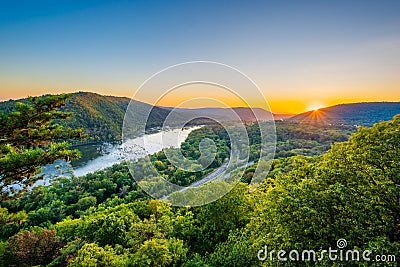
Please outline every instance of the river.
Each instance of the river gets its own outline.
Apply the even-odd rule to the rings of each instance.
[[[70,163],[61,160],[57,161],[53,164],[42,167],[42,172],[44,175],[44,179],[37,182],[36,185],[40,184],[47,185],[53,178],[62,176],[69,177],[73,175],[78,176],[83,176],[89,173],[97,171],[111,166],[125,160],[137,159],[146,155],[155,153],[160,151],[164,148],[172,147],[177,148],[188,136],[193,130],[201,128],[201,126],[196,126],[192,127],[186,127],[182,129],[174,129],[166,130],[155,133],[144,135],[143,136],[128,140],[121,144],[104,143],[83,145],[76,148],[82,152],[82,157],[79,159]],[[146,148],[142,147],[145,142]]]

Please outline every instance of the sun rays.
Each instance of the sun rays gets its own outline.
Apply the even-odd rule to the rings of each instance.
[[[321,109],[316,109],[308,112],[308,116],[307,116],[300,122],[305,122],[315,124],[320,124],[327,123],[327,120],[328,118],[325,112]]]

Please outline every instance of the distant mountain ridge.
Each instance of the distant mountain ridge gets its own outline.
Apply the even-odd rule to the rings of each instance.
[[[369,126],[380,121],[389,120],[394,116],[400,113],[400,102],[365,102],[363,103],[341,104],[299,114],[291,117],[286,114],[274,114],[261,108],[249,108],[235,107],[231,109],[225,108],[200,108],[196,109],[180,108],[176,109],[178,121],[186,121],[192,117],[212,117],[218,119],[220,122],[238,119],[232,113],[232,109],[244,122],[251,122],[257,120],[266,121],[273,119],[278,120],[282,119],[308,123],[339,123],[351,125],[362,125]],[[121,138],[122,126],[126,110],[131,100],[126,97],[106,96],[88,92],[78,92],[72,94],[63,110],[73,112],[75,116],[65,121],[61,122],[64,126],[74,128],[83,127],[89,136],[89,141],[95,141],[118,140]],[[135,111],[144,116],[146,110],[153,108],[148,120],[147,128],[154,128],[162,126],[166,118],[173,108],[153,106],[136,100]],[[16,102],[23,102],[27,99],[19,99],[0,102],[0,111],[7,113],[12,111]],[[206,119],[200,119],[190,123],[193,125],[213,123]]]
[[[259,121],[269,121],[275,119],[275,114],[261,108],[252,108],[236,107],[231,108],[195,108],[191,109],[185,108],[181,108],[175,109],[183,114],[192,114],[197,116],[201,116],[214,118],[222,121],[233,120],[237,120],[238,116],[242,121],[249,121],[249,122],[258,120]],[[169,107],[168,109],[174,109]]]
[[[377,122],[391,120],[395,115],[400,114],[400,102],[363,102],[359,103],[341,104],[329,107],[319,109],[315,111],[310,111],[293,116],[288,120],[310,123],[339,123],[355,125],[371,126]]]
[[[87,92],[78,92],[72,94],[63,110],[73,112],[74,116],[67,120],[60,122],[63,126],[74,128],[84,128],[89,137],[88,141],[94,141],[118,140],[121,138],[122,126],[126,110],[131,100],[126,97],[106,96],[95,93]],[[199,109],[177,109],[177,118],[181,121],[186,121],[192,117],[215,117],[222,121],[227,121],[235,119],[230,110],[221,108],[203,108]],[[134,100],[131,101],[136,101],[135,108],[135,112],[142,113],[144,117],[146,112],[149,108],[153,108],[147,123],[148,128],[153,128],[162,126],[172,108],[164,107],[152,106],[148,104]],[[270,112],[260,108],[232,108],[238,115],[242,121],[255,121],[257,116],[257,120],[264,121],[271,120],[276,117]],[[0,102],[0,111],[7,113],[12,111],[16,102],[27,101],[27,99],[19,99]],[[208,119],[198,119],[190,124],[195,125],[211,123]]]

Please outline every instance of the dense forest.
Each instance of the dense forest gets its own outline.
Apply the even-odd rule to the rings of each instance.
[[[0,212],[0,266],[262,266],[283,266],[276,258],[258,259],[259,252],[267,246],[269,250],[315,250],[319,259],[324,248],[335,247],[338,239],[347,239],[347,249],[372,250],[371,260],[376,255],[400,255],[400,115],[391,120],[379,123],[370,128],[327,124],[320,125],[291,122],[276,122],[277,143],[275,157],[267,177],[256,191],[248,190],[256,165],[266,163],[256,161],[260,152],[260,134],[257,123],[245,126],[250,140],[250,158],[255,163],[247,167],[239,183],[226,195],[212,203],[197,207],[174,207],[167,203],[150,198],[143,189],[146,185],[138,185],[133,176],[153,175],[142,160],[136,160],[134,172],[130,172],[125,162],[81,177],[57,178],[48,186],[36,186],[19,197],[1,201]],[[173,167],[162,151],[149,157],[159,173],[176,184],[187,185],[203,177],[223,164],[229,157],[230,144],[226,131],[218,125],[209,125],[192,132],[178,150],[201,166],[203,160],[199,151],[199,143],[205,138],[212,140],[217,148],[209,153],[216,157],[210,166],[204,170],[197,172],[185,172]],[[286,262],[288,266],[396,266],[395,262],[340,261],[333,262],[327,256],[321,260],[308,259]],[[228,185],[225,181],[214,182],[216,191]]]

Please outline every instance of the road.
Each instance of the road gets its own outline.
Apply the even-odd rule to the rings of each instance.
[[[222,176],[220,176],[227,168],[232,162],[233,158],[233,152],[231,149],[230,154],[229,161],[223,164],[217,169],[205,177],[200,180],[193,183],[188,186],[183,188],[176,192],[184,192],[188,189],[192,187],[198,187],[208,182],[215,180],[215,181],[219,181],[228,177],[230,177],[228,173]],[[247,163],[241,168],[245,168],[255,163],[252,161]],[[237,155],[237,162],[240,162],[239,157],[239,155]],[[165,196],[160,199],[165,199],[168,197],[166,196]]]
[[[179,192],[183,192],[187,190],[188,188],[193,187],[198,187],[214,179],[224,172],[231,163],[233,158],[233,152],[231,149],[230,154],[229,161],[225,163],[222,164],[219,168],[215,170],[211,173],[205,177],[200,180],[195,182],[191,184],[187,187],[185,187],[178,191]]]

